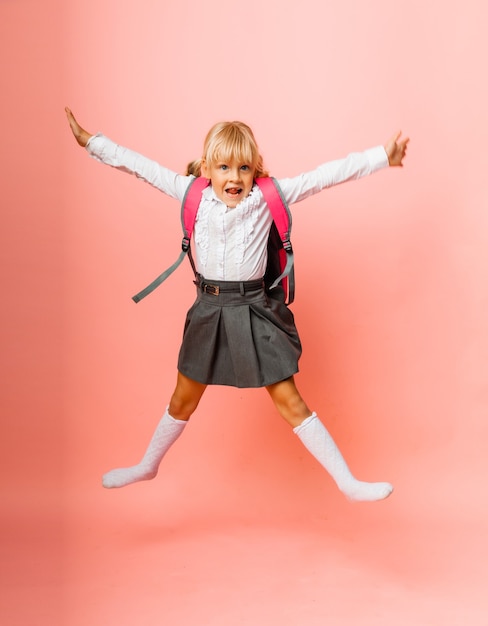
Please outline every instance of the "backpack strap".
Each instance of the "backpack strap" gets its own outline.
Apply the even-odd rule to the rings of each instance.
[[[264,177],[254,180],[260,189],[270,210],[283,247],[285,261],[280,269],[281,273],[273,282],[269,289],[273,289],[288,278],[288,302],[292,303],[294,299],[295,288],[294,283],[294,257],[290,238],[292,219],[289,208],[277,181],[272,177]],[[209,185],[209,180],[201,176],[192,180],[186,189],[181,206],[181,222],[183,231],[182,250],[176,261],[145,288],[131,298],[137,303],[153,291],[177,269],[187,254],[188,254],[194,273],[196,273],[195,267],[191,253],[190,243],[203,190]]]
[[[181,220],[183,232],[183,237],[181,246],[182,250],[177,260],[159,276],[145,288],[133,297],[134,302],[138,302],[152,292],[174,272],[182,262],[186,255],[188,254],[194,273],[195,267],[191,254],[190,243],[198,209],[201,200],[203,189],[210,184],[207,178],[199,177],[192,180],[186,190],[181,205]]]
[[[275,279],[269,289],[273,289],[279,285],[282,280],[288,277],[288,304],[293,302],[295,293],[294,274],[294,256],[292,246],[290,239],[292,222],[292,216],[282,191],[277,181],[274,177],[262,177],[255,180],[261,191],[269,208],[281,240],[286,257],[284,265],[281,269],[281,274]]]

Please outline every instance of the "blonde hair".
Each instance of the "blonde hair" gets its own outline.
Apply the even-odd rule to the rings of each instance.
[[[197,176],[201,174],[201,166],[203,159],[208,166],[218,161],[228,161],[235,160],[252,166],[255,177],[266,177],[270,174],[264,170],[262,155],[260,155],[256,140],[250,127],[241,122],[236,121],[232,122],[221,122],[214,125],[208,133],[205,139],[202,159],[190,162],[187,167],[187,175],[191,174]]]
[[[186,170],[186,174],[187,176],[192,175],[198,178],[201,174],[201,160],[195,160],[188,163]]]

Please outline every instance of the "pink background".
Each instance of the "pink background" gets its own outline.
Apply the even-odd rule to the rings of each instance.
[[[13,626],[29,624],[80,626],[98,624],[195,626],[336,624],[487,625],[487,529],[488,267],[486,26],[487,11],[482,1],[393,3],[386,0],[290,3],[250,0],[246,4],[102,0],[0,0],[0,40],[2,64],[2,322],[1,622]],[[350,151],[383,143],[399,128],[412,137],[406,167],[328,191],[294,207],[298,295],[293,308],[305,348],[297,383],[310,406],[323,418],[360,478],[392,480],[396,492],[382,504],[350,505],[278,417],[264,390],[209,389],[183,438],[168,455],[156,481],[109,493],[101,488],[101,474],[111,467],[137,461],[171,394],[184,315],[193,298],[189,267],[184,267],[150,298],[136,306],[129,298],[176,258],[180,234],[177,204],[134,179],[96,164],[74,143],[65,119],[63,106],[70,105],[81,123],[180,171],[198,155],[208,127],[220,119],[242,119],[253,127],[269,170],[278,177],[292,175]]]

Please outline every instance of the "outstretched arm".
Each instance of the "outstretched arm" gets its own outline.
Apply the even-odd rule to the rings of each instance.
[[[101,134],[91,134],[79,125],[71,110],[65,106],[65,111],[73,135],[80,146],[85,147],[92,158],[126,173],[132,174],[168,195],[181,201],[191,178],[187,176],[180,175],[175,172],[140,154],[117,144]]]
[[[88,140],[93,136],[80,126],[69,108],[65,106],[65,110],[71,129],[76,140],[81,147],[86,147]]]
[[[403,166],[403,160],[405,156],[408,142],[410,141],[408,137],[404,139],[400,140],[401,135],[401,131],[399,131],[391,137],[384,147],[388,157],[389,165],[392,166]]]
[[[304,173],[294,178],[282,179],[278,181],[288,203],[298,202],[329,187],[366,176],[389,166],[402,166],[409,138],[401,139],[401,132],[396,132],[384,146],[378,146],[362,152],[351,153],[346,158],[327,162],[312,171]]]

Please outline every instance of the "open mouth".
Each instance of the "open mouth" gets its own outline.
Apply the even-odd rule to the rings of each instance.
[[[242,192],[242,188],[233,187],[231,188],[226,188],[225,190],[226,194],[230,195],[231,196],[237,196]]]

